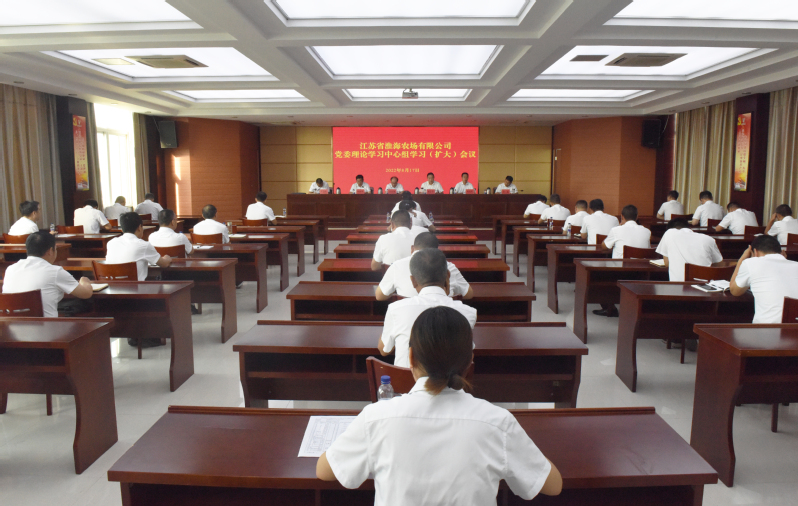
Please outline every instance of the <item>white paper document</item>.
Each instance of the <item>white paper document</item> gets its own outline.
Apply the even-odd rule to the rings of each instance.
[[[194,245],[193,248],[198,250],[209,249],[210,249],[214,246],[210,245]]]
[[[232,238],[244,238],[248,236],[245,234],[230,234],[229,237]]]
[[[661,267],[665,267],[665,263],[664,259],[657,259],[653,260],[650,260],[650,263],[656,266]]]
[[[107,283],[92,283],[91,285],[94,292],[97,292],[103,290],[109,286]]]
[[[326,451],[340,434],[342,434],[353,421],[356,416],[311,416],[300,447],[298,457],[311,457],[318,458]]]

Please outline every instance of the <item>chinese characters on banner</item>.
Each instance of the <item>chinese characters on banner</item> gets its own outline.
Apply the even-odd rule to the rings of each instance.
[[[86,118],[81,116],[73,115],[73,136],[75,164],[76,190],[89,190],[87,149],[86,126]]]
[[[751,123],[752,113],[738,114],[737,124],[736,147],[734,173],[734,182],[733,187],[735,191],[747,191],[748,171],[749,167],[750,145]]]

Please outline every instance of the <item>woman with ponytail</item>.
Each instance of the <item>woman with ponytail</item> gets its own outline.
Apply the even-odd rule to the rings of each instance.
[[[558,495],[562,487],[562,479],[556,467],[548,461],[509,411],[469,395],[470,385],[464,376],[473,359],[473,341],[471,325],[461,313],[449,307],[440,306],[427,309],[419,315],[412,327],[409,351],[410,367],[416,384],[407,395],[367,406],[319,459],[316,476],[325,481],[339,481],[345,488],[357,488],[372,475],[375,483],[375,505],[485,505],[495,506],[500,481],[504,480],[515,494],[528,501],[538,494]]]

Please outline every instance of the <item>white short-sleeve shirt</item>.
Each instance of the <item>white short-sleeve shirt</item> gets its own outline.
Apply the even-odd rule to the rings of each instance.
[[[325,189],[330,190],[329,185],[326,181],[323,181],[322,186],[318,186],[316,182],[315,181],[310,185],[309,192],[310,193],[318,193],[320,189]]]
[[[117,264],[135,262],[137,267],[138,280],[142,281],[146,280],[149,264],[156,264],[161,257],[150,242],[140,239],[131,233],[125,233],[120,237],[114,238],[108,242],[107,247],[106,264]]]
[[[102,212],[87,205],[82,208],[76,209],[74,212],[74,226],[83,226],[85,234],[96,234],[101,232],[101,226],[109,224],[108,220]]]
[[[569,225],[573,226],[577,226],[582,227],[585,216],[586,217],[590,215],[585,211],[578,211],[578,212],[568,217],[565,222],[564,227],[566,230]]]
[[[373,259],[385,265],[390,265],[397,260],[410,256],[410,249],[413,244],[415,237],[407,227],[398,227],[393,231],[379,237],[375,245]]]
[[[718,220],[722,220],[724,213],[723,207],[710,200],[696,208],[692,220],[700,220],[700,226],[704,227],[708,226],[708,219]]]
[[[728,229],[735,235],[743,235],[745,231],[745,226],[758,226],[758,222],[756,216],[753,212],[740,208],[727,214],[721,221],[718,226]]]
[[[546,220],[550,218],[557,220],[566,220],[571,214],[570,210],[564,207],[559,204],[555,204],[545,209],[541,215],[541,219]]]
[[[401,203],[401,201],[399,202],[397,202],[391,212],[392,214],[399,210],[399,207]],[[421,207],[416,201],[415,205],[416,204],[415,210],[418,212],[421,212]]]
[[[629,246],[639,248],[650,248],[650,241],[651,231],[633,221],[627,221],[625,224],[612,228],[604,242],[605,247],[613,249],[612,258],[619,259],[623,259],[624,246]]]
[[[662,204],[657,213],[657,215],[663,215],[665,220],[670,220],[673,214],[680,215],[684,215],[684,208],[682,204],[676,200],[670,200],[672,201],[667,201]]]
[[[476,309],[466,305],[460,301],[455,301],[445,293],[443,289],[438,287],[424,287],[417,296],[399,300],[389,305],[386,314],[381,338],[383,343],[385,353],[395,349],[395,355],[394,364],[401,367],[409,367],[409,360],[408,355],[410,334],[414,323],[417,317],[428,308],[442,306],[453,308],[465,316],[473,329],[476,323],[477,313]]]
[[[466,190],[475,190],[474,186],[469,182],[465,183],[464,185],[462,181],[460,181],[455,185],[454,189],[455,193],[462,194],[466,192]]]
[[[261,202],[256,202],[249,205],[246,212],[245,218],[252,220],[258,220],[267,219],[270,221],[275,221],[275,216],[273,210],[268,206]]]
[[[397,183],[396,187],[390,184],[386,185],[386,190],[389,189],[396,190],[397,193],[400,193],[404,191],[403,185],[401,183]]]
[[[614,216],[606,214],[602,211],[595,211],[594,213],[584,217],[581,232],[582,237],[587,236],[587,244],[592,245],[597,244],[597,235],[608,235],[612,228],[619,226],[619,220]]]
[[[8,234],[18,236],[33,234],[38,232],[39,230],[38,224],[28,218],[23,216],[10,227]]]
[[[422,192],[426,193],[427,190],[432,189],[436,191],[438,193],[443,193],[443,188],[441,184],[437,181],[435,181],[431,184],[430,184],[426,181],[421,184],[420,189]]]
[[[145,200],[136,207],[135,213],[140,214],[150,214],[152,220],[157,221],[159,212],[163,210],[161,205],[148,199]]]
[[[384,295],[389,295],[395,292],[402,297],[416,297],[418,293],[411,283],[410,262],[411,257],[402,258],[393,263],[386,271],[379,285],[380,289]],[[450,273],[450,288],[449,297],[463,296],[467,293],[470,286],[464,278],[458,268],[452,262],[447,262],[448,269]]]
[[[42,258],[30,256],[9,266],[6,270],[1,293],[17,293],[35,290],[41,290],[44,317],[58,317],[57,305],[63,298],[65,293],[70,293],[78,287],[78,282],[66,271],[62,267],[51,264]]]
[[[713,238],[705,234],[697,233],[688,228],[672,229],[665,232],[658,245],[656,252],[668,258],[669,274],[670,281],[685,281],[685,264],[688,263],[701,266],[709,266],[723,259],[716,242]]]
[[[781,245],[787,245],[788,234],[798,234],[798,220],[796,220],[790,216],[786,216],[781,220],[774,223],[768,232],[769,235],[773,236],[777,236],[778,240]]]
[[[104,215],[109,219],[116,219],[118,220],[121,215],[125,214],[129,211],[127,207],[119,203],[116,203],[111,206],[106,207],[104,210]]]
[[[196,224],[193,228],[193,234],[200,235],[212,235],[221,233],[223,236],[223,243],[229,243],[229,232],[226,225],[213,219],[206,219]]]
[[[549,209],[549,205],[541,201],[536,202],[528,205],[524,212],[524,216],[532,215],[533,214],[538,215],[542,215],[545,210]]]
[[[425,214],[416,211],[411,213],[412,224],[413,226],[428,227],[432,225],[432,223]]]
[[[429,230],[425,227],[414,225],[410,230],[410,234],[413,241],[414,242],[416,237],[420,234],[423,233],[429,233]]]
[[[500,183],[496,188],[495,192],[498,193],[502,193],[503,190],[509,190],[511,194],[515,194],[519,192],[518,191],[516,185],[512,183],[508,186],[504,183]]]
[[[193,247],[187,236],[172,229],[167,227],[161,226],[158,230],[150,234],[148,241],[155,247],[169,247],[181,245],[185,246],[186,253],[191,254]]]
[[[756,324],[773,323],[782,323],[784,297],[798,298],[798,262],[788,260],[779,253],[766,255],[762,257],[751,257],[743,261],[734,282],[741,288],[750,287],[755,299],[755,315],[752,323]]]
[[[350,193],[354,194],[358,190],[364,190],[365,193],[369,193],[371,191],[369,184],[364,182],[362,186],[360,186],[356,183],[353,183],[350,189]]]
[[[335,440],[325,454],[336,479],[346,488],[357,488],[371,475],[375,480],[375,506],[400,505],[495,505],[500,481],[504,480],[513,493],[529,501],[541,491],[551,471],[551,465],[517,421],[508,411],[464,392],[447,388],[435,396],[424,390],[427,378],[420,378],[408,394],[366,406],[349,427]]]

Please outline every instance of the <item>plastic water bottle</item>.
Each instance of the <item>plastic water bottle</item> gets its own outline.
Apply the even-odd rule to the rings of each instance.
[[[572,237],[571,224],[569,223],[566,229],[568,239]]]
[[[554,227],[553,222],[554,222],[553,218],[549,217],[547,221],[548,221],[548,228],[549,230],[553,230]]]
[[[392,399],[394,395],[394,391],[390,381],[391,381],[391,377],[387,375],[383,375],[381,378],[381,384],[378,390],[378,401],[388,400]]]
[[[382,187],[379,187],[378,190],[378,194],[383,194],[383,190]]]
[[[287,210],[285,207],[283,210],[283,217],[286,217],[287,215]]]
[[[416,187],[414,192],[415,194],[419,194],[419,189],[420,188]]]
[[[431,211],[429,214],[429,221],[433,223],[434,223],[434,219],[433,214]]]
[[[386,222],[390,222],[391,220],[391,213],[389,212],[387,212],[386,217]]]
[[[454,188],[452,187],[450,187],[449,194],[454,194],[455,192],[454,193]]]
[[[233,233],[233,228],[232,221],[228,221],[226,224],[227,225],[228,233],[231,234]]]
[[[50,233],[55,233],[56,229],[56,228],[55,224],[50,224]]]

